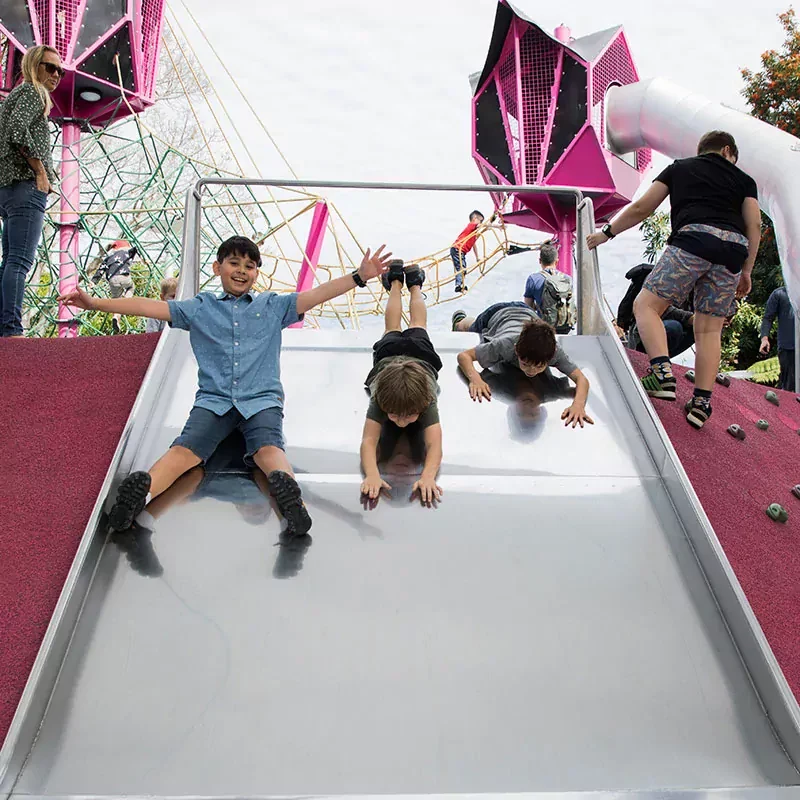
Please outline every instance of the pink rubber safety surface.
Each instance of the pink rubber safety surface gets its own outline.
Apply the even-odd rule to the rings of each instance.
[[[800,501],[790,491],[800,481],[800,406],[793,393],[775,390],[781,403],[777,408],[764,398],[768,388],[734,378],[729,389],[716,384],[712,398],[713,415],[700,432],[688,425],[682,407],[692,395],[693,385],[685,378],[686,368],[673,367],[678,381],[678,402],[652,401],[796,697],[800,698],[800,512]],[[766,508],[776,501],[790,513],[786,524],[774,522],[766,515]],[[645,354],[629,353],[638,375],[643,375],[649,362]],[[739,424],[747,435],[743,442],[726,433],[730,424]],[[770,422],[765,432],[755,426],[760,418]]]
[[[158,335],[87,337],[60,340],[8,339],[0,340],[0,440],[3,454],[0,463],[0,674],[0,743],[4,739],[81,538],[158,339]]]

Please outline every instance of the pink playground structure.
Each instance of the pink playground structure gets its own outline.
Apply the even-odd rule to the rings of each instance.
[[[101,127],[152,105],[163,15],[164,0],[3,0],[0,12],[0,95],[7,94],[19,81],[21,58],[29,47],[42,44],[50,45],[59,52],[66,73],[53,95],[54,107],[51,116],[62,128],[60,223],[60,248],[59,290],[64,293],[77,287],[78,236],[80,217],[80,173],[78,167],[81,129]],[[74,309],[59,307],[59,336],[74,336],[77,332]]]
[[[606,220],[631,200],[651,159],[651,149],[641,148],[621,158],[607,148],[605,118],[607,93],[611,87],[637,83],[639,78],[621,25],[577,39],[571,38],[569,29],[561,25],[552,37],[505,0],[499,0],[489,52],[482,72],[471,76],[473,91],[473,157],[486,184],[527,184],[577,187],[593,199],[598,221]],[[575,222],[574,208],[554,195],[515,195],[511,213],[504,214],[504,220],[558,236],[559,245],[559,269],[571,275]],[[502,202],[502,193],[494,195],[496,206]]]

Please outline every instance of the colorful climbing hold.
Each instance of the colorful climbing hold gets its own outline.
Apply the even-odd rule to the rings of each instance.
[[[788,512],[779,503],[771,503],[766,510],[767,515],[776,522],[785,523],[788,521]]]
[[[798,484],[793,487],[791,491],[793,495],[799,499],[800,499],[800,484]]]
[[[766,400],[774,405],[779,406],[779,399],[776,393],[770,390],[766,392],[765,397]]]
[[[694,383],[695,381],[695,373],[693,370],[689,370],[685,373],[685,377],[689,382]]]
[[[727,428],[727,432],[737,439],[742,440],[746,439],[746,434],[744,430],[740,426],[736,424],[732,424]]]
[[[729,376],[723,373],[718,373],[716,377],[716,382],[725,387],[730,387],[731,384],[731,380]]]
[[[756,422],[756,426],[761,430],[766,430],[769,428],[769,424],[767,420],[761,419],[760,419]]]

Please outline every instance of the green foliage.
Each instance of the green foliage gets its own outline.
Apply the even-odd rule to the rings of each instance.
[[[774,357],[766,360],[757,362],[751,365],[748,370],[750,374],[749,380],[762,385],[777,386],[780,374],[779,358]]]
[[[752,115],[795,136],[800,136],[800,32],[795,12],[792,8],[777,17],[785,33],[783,45],[780,50],[768,50],[761,55],[761,70],[754,72],[748,69],[740,69],[745,83],[742,93],[751,109]]]
[[[643,256],[647,263],[654,264],[660,256],[665,247],[671,230],[669,212],[656,212],[642,222],[640,227],[642,238],[645,244]]]
[[[759,355],[760,339],[759,334],[763,308],[748,302],[742,302],[729,327],[724,329],[722,339],[722,366],[723,370],[743,368],[757,360]]]

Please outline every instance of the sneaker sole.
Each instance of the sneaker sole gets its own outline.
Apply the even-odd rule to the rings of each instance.
[[[708,418],[704,418],[696,415],[691,412],[686,415],[687,422],[691,425],[696,429],[701,429],[704,425]]]
[[[301,490],[295,479],[286,473],[277,470],[272,472],[267,476],[268,486],[281,514],[287,522],[287,529],[295,536],[302,536],[308,533],[312,525],[312,520],[301,498]]]
[[[116,531],[124,531],[131,527],[136,517],[145,508],[147,495],[151,485],[151,478],[148,472],[139,471],[131,474],[122,481],[118,491],[116,500],[109,514],[109,526]]]
[[[647,394],[652,398],[670,401],[676,401],[676,391],[672,391],[661,389],[659,390],[646,390]]]

